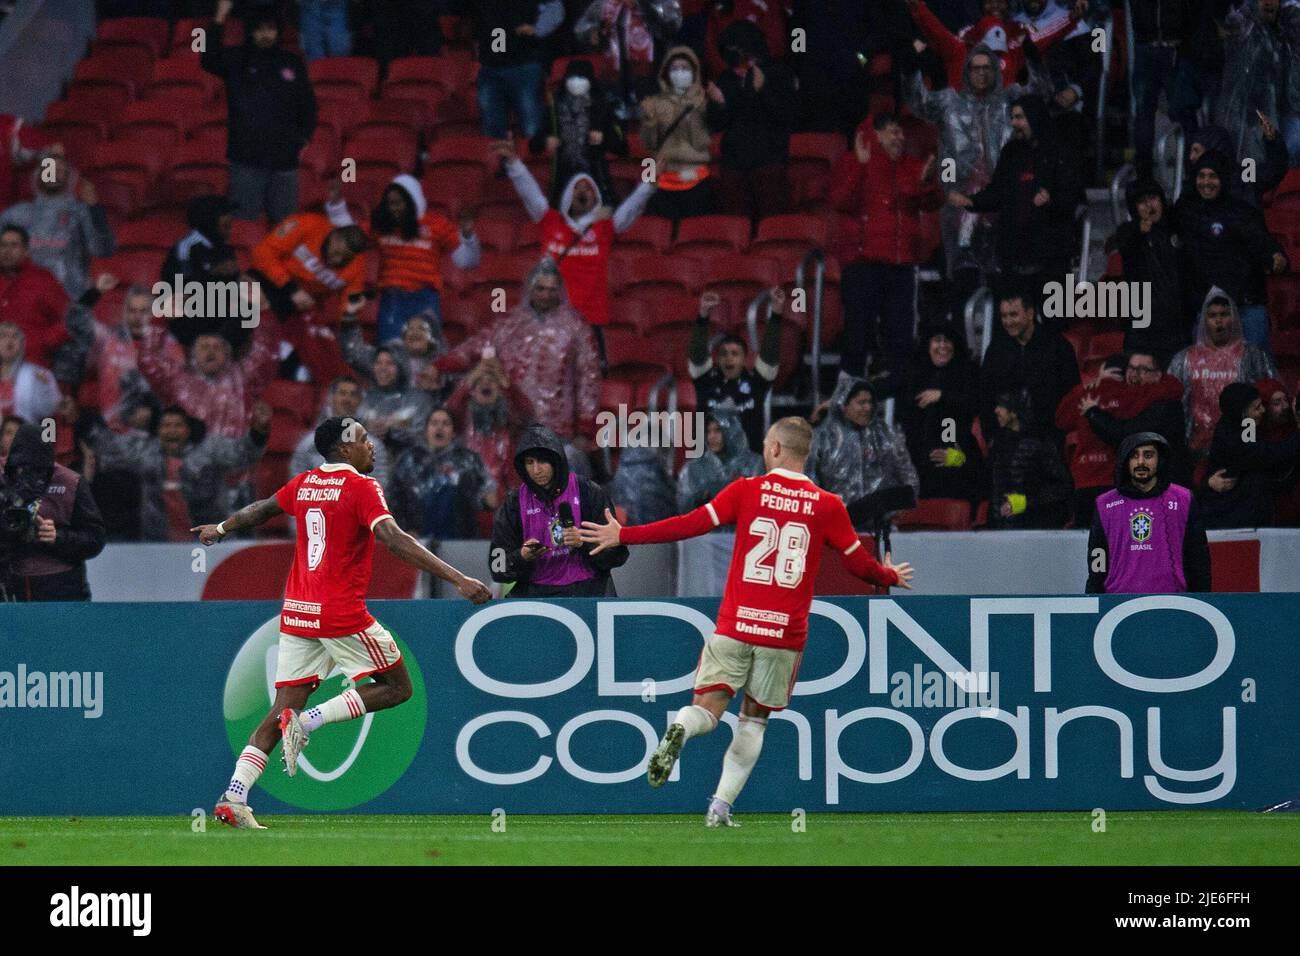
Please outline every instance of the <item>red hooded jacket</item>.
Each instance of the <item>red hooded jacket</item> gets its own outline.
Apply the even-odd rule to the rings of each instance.
[[[50,271],[26,258],[12,276],[0,275],[0,320],[14,322],[26,336],[25,355],[30,362],[49,368],[55,349],[71,339],[65,323],[69,300],[60,282]]]
[[[1156,401],[1182,401],[1183,387],[1176,378],[1166,374],[1158,382],[1148,385],[1130,386],[1119,380],[1103,379],[1093,386],[1077,385],[1059,402],[1055,419],[1056,427],[1066,433],[1074,432],[1077,442],[1068,464],[1076,489],[1113,486],[1116,465],[1114,448],[1095,433],[1079,410],[1079,403],[1086,391],[1096,391],[1100,410],[1116,418],[1127,419],[1135,417]]]

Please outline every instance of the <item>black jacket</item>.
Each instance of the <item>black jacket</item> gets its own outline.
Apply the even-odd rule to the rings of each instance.
[[[1149,327],[1142,329],[1127,329],[1124,341],[1126,350],[1151,349],[1166,360],[1192,342],[1192,329],[1183,298],[1180,243],[1172,226],[1173,214],[1162,187],[1156,182],[1139,180],[1128,187],[1126,198],[1131,220],[1120,224],[1109,245],[1121,254],[1124,280],[1151,283],[1151,314]],[[1139,225],[1137,207],[1139,197],[1158,194],[1163,206],[1163,215],[1147,234],[1143,234]]]
[[[1281,246],[1268,232],[1261,212],[1246,202],[1221,192],[1214,201],[1206,201],[1197,193],[1193,182],[1174,207],[1174,224],[1183,244],[1184,310],[1189,315],[1197,314],[1210,287],[1217,286],[1229,293],[1239,305],[1263,304],[1267,301],[1266,276],[1271,273],[1273,255],[1282,251]],[[1221,155],[1210,160],[1219,172],[1221,183],[1229,183],[1231,166]]]
[[[1017,431],[998,429],[989,450],[990,495],[988,519],[990,529],[1052,529],[1063,528],[1068,517],[1072,486],[1070,475],[1051,437],[1040,430],[1023,428]],[[1023,513],[1004,518],[999,511],[1007,494],[1020,494],[1026,496],[1026,509]]]
[[[1257,208],[1263,208],[1263,197],[1278,188],[1290,168],[1290,160],[1284,137],[1280,131],[1271,140],[1263,139],[1264,161],[1257,171],[1253,182],[1246,182],[1241,175],[1231,176],[1226,182],[1230,195],[1243,200]],[[1211,124],[1198,128],[1187,137],[1184,160],[1186,191],[1194,191],[1196,173],[1190,154],[1193,144],[1200,143],[1204,151],[1230,156],[1237,153],[1236,142],[1232,135],[1222,127]]]
[[[1149,44],[1157,41],[1183,43],[1192,32],[1196,22],[1197,8],[1201,5],[1200,0],[1142,0],[1131,5],[1134,37],[1138,44]]]
[[[214,22],[207,38],[207,49],[199,57],[202,68],[225,81],[228,109],[228,160],[275,171],[297,170],[300,152],[312,138],[317,122],[317,105],[304,62],[298,55],[278,47],[262,51],[253,44],[251,32],[242,46],[227,47],[222,44],[223,26]]]
[[[1062,397],[1081,381],[1077,361],[1072,345],[1061,334],[1040,324],[1027,344],[1022,346],[997,327],[982,362],[980,382],[980,406],[981,426],[986,439],[999,429],[993,411],[995,400],[1001,392],[1027,389],[1032,402],[1032,418],[1026,424],[1054,431],[1054,414]]]
[[[1144,432],[1131,435],[1121,444],[1117,458],[1115,480],[1116,488],[1126,497],[1140,499],[1160,497],[1172,483],[1167,468],[1169,444],[1161,440],[1163,433]],[[1182,548],[1182,562],[1187,591],[1195,593],[1209,593],[1212,589],[1210,556],[1204,521],[1194,500],[1189,507]],[[1087,550],[1089,572],[1085,589],[1086,593],[1104,594],[1109,565],[1109,543],[1105,535],[1098,510],[1094,506]],[[1159,448],[1156,485],[1149,492],[1141,492],[1132,483],[1127,466],[1128,457],[1137,446],[1154,442]],[[1097,560],[1100,550],[1101,560]]]
[[[708,123],[712,130],[721,132],[720,157],[722,166],[744,170],[788,162],[790,136],[798,119],[798,96],[792,72],[784,65],[771,59],[763,34],[754,23],[742,20],[731,24],[722,31],[719,41],[721,47],[733,46],[750,53],[765,76],[761,91],[755,91],[752,69],[741,75],[728,68],[714,80],[726,100],[723,105],[708,101]]]
[[[595,597],[616,595],[610,572],[625,563],[628,557],[628,547],[620,546],[593,556],[589,553],[596,545],[583,545],[581,549],[597,575],[588,581],[561,587],[531,584],[529,580],[534,564],[523,559],[520,552],[524,540],[519,499],[520,493],[518,489],[506,496],[494,517],[489,559],[493,581],[501,583],[515,582],[510,597]],[[517,445],[514,465],[522,481],[541,497],[551,501],[568,483],[569,469],[562,440],[551,430],[539,425],[532,425],[525,429]],[[614,504],[605,491],[593,482],[578,476],[581,520],[603,521],[605,509],[613,510]],[[524,466],[525,454],[531,454],[548,459],[554,469],[554,478],[549,489],[543,489],[532,483]]]
[[[1153,402],[1135,416],[1127,419],[1118,418],[1095,407],[1090,409],[1085,416],[1090,429],[1104,441],[1117,449],[1130,435],[1153,432],[1165,437],[1169,445],[1168,464],[1162,460],[1160,464],[1170,481],[1190,487],[1192,478],[1191,458],[1186,442],[1185,417],[1181,401],[1159,400]]]
[[[535,37],[517,35],[514,29],[525,24],[535,27],[539,12],[539,0],[473,0],[466,6],[474,19],[479,61],[485,67],[507,67],[538,61],[541,55],[543,42]],[[494,41],[500,36],[494,32],[499,29],[505,31],[504,44]]]
[[[971,431],[971,426],[978,410],[978,379],[976,369],[961,345],[955,344],[955,354],[949,364],[941,368],[934,366],[927,354],[929,335],[922,329],[917,353],[908,369],[903,390],[898,400],[898,419],[905,433],[909,452],[920,479],[920,498],[943,497],[973,499],[979,496],[982,488],[980,474],[981,456]],[[965,465],[955,468],[937,466],[928,459],[932,450],[957,445],[967,458]],[[923,409],[917,406],[915,399],[918,393],[934,388],[941,392],[941,399]],[[949,421],[955,433],[955,440],[946,440]],[[955,343],[962,341],[956,332],[953,337]]]
[[[1206,527],[1213,529],[1268,526],[1273,518],[1274,481],[1279,474],[1294,466],[1300,458],[1300,431],[1280,442],[1244,441],[1240,417],[1225,415],[1215,427],[1211,442],[1205,480],[1199,490],[1197,498]],[[1236,479],[1236,484],[1230,491],[1216,492],[1209,487],[1208,478],[1220,469],[1226,469],[1227,477]]]

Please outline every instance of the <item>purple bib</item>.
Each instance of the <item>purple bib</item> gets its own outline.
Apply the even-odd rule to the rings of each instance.
[[[1097,506],[1109,551],[1109,566],[1105,584],[1105,593],[1174,593],[1187,591],[1182,557],[1184,538],[1192,495],[1187,488],[1171,483],[1160,497],[1140,499],[1129,498],[1115,488],[1097,498]]]
[[[520,487],[519,500],[523,539],[535,538],[550,550],[544,551],[533,563],[532,583],[551,586],[562,586],[592,579],[596,574],[580,551],[564,546],[562,540],[563,530],[560,525],[559,506],[562,502],[568,502],[572,508],[575,525],[580,526],[582,521],[577,475],[571,473],[564,491],[549,503],[536,496],[527,482]]]

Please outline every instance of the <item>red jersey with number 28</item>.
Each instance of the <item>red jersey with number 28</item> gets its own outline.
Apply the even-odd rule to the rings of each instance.
[[[339,637],[359,633],[375,622],[363,601],[371,578],[374,542],[373,529],[380,520],[391,516],[380,483],[343,463],[326,464],[292,478],[274,497],[283,511],[297,519],[295,555],[286,586],[281,621],[282,632],[305,637]]]
[[[716,627],[717,633],[751,644],[802,650],[806,641],[809,610],[824,544],[840,551],[850,572],[876,585],[892,586],[898,583],[897,573],[878,564],[862,547],[841,498],[816,486],[804,475],[783,469],[774,469],[765,475],[734,480],[710,502],[685,515],[621,530],[620,543],[629,545],[677,540],[705,533],[720,525],[736,524],[736,537],[730,568]]]

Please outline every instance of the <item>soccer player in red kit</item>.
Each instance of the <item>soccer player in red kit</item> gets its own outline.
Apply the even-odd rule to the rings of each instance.
[[[296,771],[298,757],[312,732],[325,724],[359,718],[366,713],[396,707],[411,697],[411,681],[393,637],[368,611],[364,599],[371,577],[374,542],[377,538],[403,561],[451,583],[461,595],[479,605],[490,599],[488,587],[437,558],[395,524],[378,481],[368,476],[374,465],[374,448],[363,425],[352,418],[332,417],[317,427],[314,444],[326,463],[294,477],[272,497],[251,504],[220,524],[195,527],[203,545],[215,544],[231,531],[257,525],[283,512],[297,518],[296,547],[281,614],[275,703],[236,761],[234,774],[213,815],[231,826],[261,829],[247,803],[247,793],[265,768],[269,753],[282,740],[285,770],[291,777]],[[337,665],[356,686],[302,713],[308,697]]]
[[[713,731],[738,689],[746,690],[738,725],[724,758],[721,778],[706,815],[706,826],[739,826],[732,818],[732,807],[760,754],[768,714],[788,705],[806,638],[813,587],[825,543],[840,551],[850,572],[876,585],[911,587],[912,569],[908,563],[894,565],[888,553],[882,566],[864,551],[841,498],[818,487],[802,473],[812,441],[812,428],[803,418],[787,417],[772,424],[762,447],[767,474],[734,480],[711,501],[687,514],[640,526],[622,527],[607,509],[605,525],[583,521],[582,541],[599,544],[592,554],[613,546],[674,541],[704,534],[721,525],[735,524],[737,530],[733,555],[714,634],[705,643],[695,677],[693,702],[679,711],[649,762],[647,777],[651,787],[660,787],[668,778],[686,740]]]

